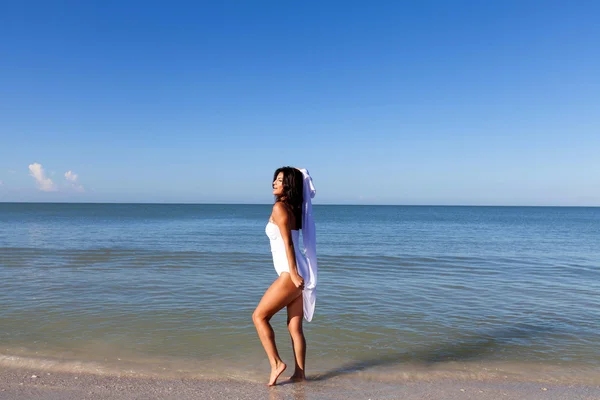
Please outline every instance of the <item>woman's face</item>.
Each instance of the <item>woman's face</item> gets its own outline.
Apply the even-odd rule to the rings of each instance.
[[[273,183],[273,195],[277,196],[281,196],[283,193],[283,179],[284,175],[281,171],[277,176]]]

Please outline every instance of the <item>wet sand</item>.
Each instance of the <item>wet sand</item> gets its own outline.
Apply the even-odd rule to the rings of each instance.
[[[493,399],[596,400],[600,399],[600,386],[590,386],[578,384],[544,384],[536,382],[498,381],[470,381],[448,380],[402,382],[393,383],[335,377],[324,381],[308,381],[304,383],[291,383],[281,379],[277,387],[269,388],[261,383],[221,380],[175,379],[161,379],[142,377],[118,376],[39,371],[24,369],[0,368],[0,399],[5,400],[37,399],[44,400],[107,399],[261,399],[277,400],[282,399],[304,400],[313,399],[408,399],[489,400]]]

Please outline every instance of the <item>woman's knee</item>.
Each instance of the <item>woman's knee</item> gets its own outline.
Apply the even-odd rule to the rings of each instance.
[[[253,312],[252,317],[252,319],[255,325],[256,324],[261,323],[261,322],[266,321],[268,322],[270,320],[270,316],[269,316],[260,310],[258,309],[257,309]]]
[[[261,316],[261,315],[258,310],[255,310],[252,315],[252,319],[254,323],[255,324],[256,324],[262,319]]]
[[[289,332],[292,337],[296,336],[300,336],[304,334],[303,333],[302,324],[295,321],[288,321],[288,328]]]

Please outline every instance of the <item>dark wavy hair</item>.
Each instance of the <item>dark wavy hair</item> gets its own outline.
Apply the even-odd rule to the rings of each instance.
[[[293,167],[285,166],[277,169],[274,174],[273,181],[275,181],[279,173],[283,172],[283,194],[276,197],[276,201],[280,201],[290,206],[295,216],[298,227],[301,228],[302,216],[303,190],[303,175],[301,171]]]

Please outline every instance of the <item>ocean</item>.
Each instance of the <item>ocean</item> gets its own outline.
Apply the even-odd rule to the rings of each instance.
[[[547,381],[600,383],[600,208],[570,207],[366,206],[314,205],[319,266],[316,313],[312,322],[303,324],[308,343],[307,374],[317,381],[342,376],[376,380],[431,379],[438,377],[510,377]],[[255,381],[267,380],[269,365],[250,317],[265,290],[276,279],[265,229],[271,205],[77,204],[0,203],[0,365],[65,371]],[[282,359],[294,365],[284,310],[272,319]]]

